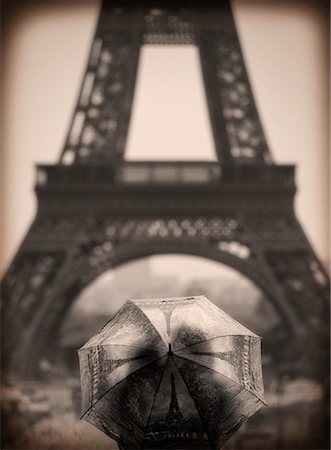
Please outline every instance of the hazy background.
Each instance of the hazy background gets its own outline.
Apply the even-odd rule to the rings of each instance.
[[[11,0],[3,2],[3,136],[1,191],[3,245],[1,263],[2,271],[7,267],[34,216],[36,204],[33,191],[35,163],[55,163],[59,157],[76,100],[97,18],[100,2],[96,0],[58,0],[38,1]],[[263,124],[275,161],[279,163],[296,163],[299,192],[296,199],[297,214],[318,255],[326,264],[329,260],[328,243],[328,181],[329,167],[328,140],[329,118],[328,100],[329,64],[328,1],[233,0],[234,11],[247,65]],[[128,151],[132,158],[161,158],[169,148],[173,150],[172,157],[186,159],[202,157],[213,158],[213,150],[203,91],[199,89],[200,77],[195,48],[173,50],[164,48],[159,52],[150,48],[143,51],[129,136]],[[191,114],[185,124],[179,123],[167,95],[161,95],[167,84],[182,100],[180,115]],[[167,80],[162,91],[157,87],[162,64],[167,66]],[[157,92],[159,102],[164,101],[160,114],[153,114],[153,103]],[[194,115],[186,93],[192,93],[191,101],[196,105]],[[191,149],[194,143],[201,153],[196,153]],[[168,145],[162,148],[163,139],[168,139]],[[197,135],[192,134],[198,128],[202,132]]]
[[[159,297],[199,294],[203,293],[224,310],[263,337],[263,368],[268,408],[263,409],[228,442],[225,448],[323,448],[323,434],[328,427],[329,420],[323,408],[323,386],[315,380],[302,377],[288,379],[278,367],[277,337],[282,330],[281,318],[271,303],[254,284],[238,272],[217,262],[198,257],[179,255],[155,255],[134,261],[104,273],[82,291],[61,324],[55,339],[54,349],[39,362],[45,379],[12,387],[6,393],[9,406],[16,405],[14,431],[15,448],[33,449],[60,448],[110,448],[111,441],[90,425],[79,420],[79,371],[76,350],[110,318],[126,298]],[[36,203],[33,191],[35,163],[57,163],[76,101],[97,19],[100,4],[98,0],[9,0],[3,2],[3,151],[1,155],[1,228],[2,234],[1,271],[7,267],[35,214]],[[329,262],[328,227],[329,164],[328,143],[329,115],[329,3],[325,1],[257,0],[233,0],[234,12],[257,104],[274,159],[278,163],[294,163],[298,165],[296,208],[297,214],[317,253],[324,263]],[[142,50],[127,146],[127,157],[131,159],[216,159],[202,83],[197,51],[194,47],[157,47],[145,46]]]

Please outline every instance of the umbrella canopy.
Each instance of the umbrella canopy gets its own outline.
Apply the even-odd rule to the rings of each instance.
[[[116,440],[122,448],[220,448],[245,420],[256,412],[264,403],[261,363],[261,339],[217,307],[204,296],[171,299],[129,300],[106,325],[79,350],[82,396],[82,417]]]

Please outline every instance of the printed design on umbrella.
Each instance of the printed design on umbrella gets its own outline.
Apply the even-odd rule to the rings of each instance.
[[[188,298],[157,300],[136,300],[137,304],[142,310],[156,329],[162,338],[165,345],[168,346],[168,342],[172,342],[172,328],[171,319],[174,312],[175,311],[180,314],[187,308],[189,304],[194,303],[194,299],[190,297]]]
[[[146,355],[144,353],[143,355],[130,358],[122,359],[109,359],[105,364],[105,371],[110,373],[116,369],[126,364],[133,363],[131,362],[135,361],[147,358],[146,357]]]
[[[117,344],[121,345],[125,345],[158,351],[164,351],[164,345],[161,337],[158,331],[150,321],[146,321],[146,317],[141,308],[131,301],[127,301],[112,319],[94,336],[80,349],[82,349],[96,345],[105,345],[109,344],[113,345]]]
[[[221,447],[242,422],[252,415],[264,404],[261,359],[260,338],[201,296],[159,300],[129,300],[111,320],[79,350],[82,392],[82,417],[118,441],[122,448],[157,448],[166,442],[176,448],[184,441],[186,447],[190,442],[191,448]]]
[[[166,348],[159,334],[152,324],[147,320],[143,312],[132,302],[126,302],[114,317],[94,336],[79,350],[81,378],[85,380],[82,406],[85,410],[93,406],[105,392],[134,372],[145,365],[158,359],[166,353]]]
[[[108,390],[89,408],[83,414],[84,419],[103,431],[109,436],[121,442],[125,448],[140,448],[144,439],[146,426],[153,403],[153,399],[157,390],[164,368],[166,357],[164,357],[135,371]]]
[[[246,388],[256,395],[260,400],[264,401],[263,392],[262,370],[260,365],[253,365],[260,351],[260,341],[259,337],[235,335],[233,336],[223,336],[176,350],[176,355],[190,360],[224,375]]]
[[[155,448],[158,442],[166,440],[170,443],[188,441],[209,441],[193,399],[177,367],[171,354],[170,354],[163,374],[155,396],[152,410],[147,424],[144,442],[144,448]]]
[[[228,378],[220,373],[183,358],[175,357],[177,366],[190,389],[200,416],[204,421],[206,431],[213,448],[220,448],[231,436],[242,423],[259,409],[263,403],[256,396]]]

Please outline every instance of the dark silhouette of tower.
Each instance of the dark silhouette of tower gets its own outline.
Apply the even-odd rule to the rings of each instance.
[[[6,364],[6,374],[24,378],[38,375],[43,354],[49,354],[56,340],[56,334],[68,309],[83,288],[108,269],[142,256],[173,252],[203,256],[228,265],[244,274],[259,286],[282,317],[282,333],[277,346],[276,364],[293,375],[309,371],[312,377],[324,378],[328,364],[328,279],[294,214],[293,202],[295,193],[294,166],[277,165],[273,162],[257,112],[229,2],[156,0],[131,2],[115,0],[103,3],[77,105],[59,163],[52,165],[38,165],[36,175],[37,215],[4,278],[2,304],[3,359]],[[218,162],[151,161],[131,162],[125,160],[125,148],[140,50],[142,44],[196,45],[199,50],[209,112]]]
[[[179,422],[182,422],[184,418],[182,413],[179,407],[177,397],[175,385],[174,375],[172,373],[171,376],[171,398],[170,402],[169,409],[166,419],[166,423],[173,424],[175,424]]]
[[[154,406],[156,413],[152,410],[146,431],[143,448],[190,448],[195,449],[212,448],[198,412],[192,405],[189,407],[187,402],[189,398],[192,403],[194,401],[182,380],[177,387],[182,399],[186,402],[186,407],[185,414],[182,412],[178,402],[174,372],[172,371],[165,374],[159,388],[160,392],[156,396]],[[162,402],[169,400],[169,408],[167,413],[160,413],[162,410]],[[162,383],[170,383],[170,390],[161,388]]]

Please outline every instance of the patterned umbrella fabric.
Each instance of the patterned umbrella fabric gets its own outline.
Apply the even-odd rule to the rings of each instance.
[[[220,448],[248,417],[253,415],[264,403],[261,361],[261,338],[233,319],[203,296],[165,299],[128,300],[111,320],[79,350],[82,396],[82,417],[117,441],[122,448]]]

